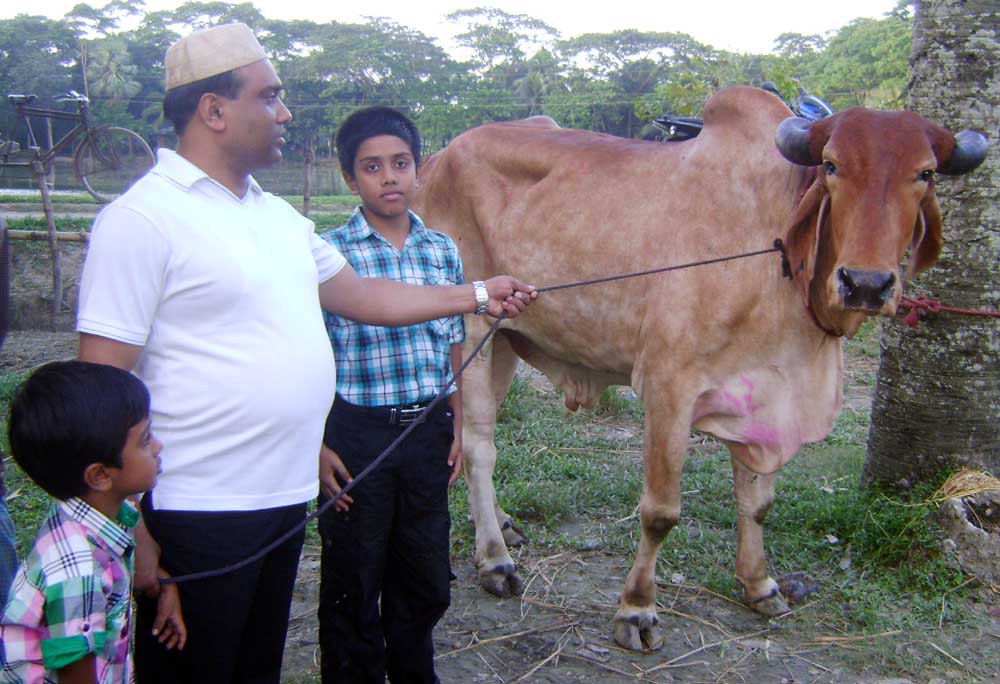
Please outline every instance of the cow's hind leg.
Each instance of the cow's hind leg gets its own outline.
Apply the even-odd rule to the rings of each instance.
[[[462,380],[463,404],[463,430],[464,472],[469,491],[469,504],[476,532],[475,560],[481,586],[488,592],[502,598],[520,595],[523,591],[523,581],[517,573],[515,564],[508,551],[501,525],[501,518],[508,529],[514,529],[510,518],[498,505],[492,480],[497,456],[494,439],[497,409],[512,379],[518,359],[507,341],[498,335],[467,368]],[[478,340],[476,332],[470,331],[470,340]]]
[[[737,540],[736,575],[744,589],[744,602],[759,614],[772,617],[787,613],[789,609],[774,579],[769,576],[763,541],[763,522],[773,502],[776,474],[763,475],[755,473],[742,464],[739,452],[746,446],[735,444],[728,444],[732,456],[737,517]]]
[[[644,449],[644,484],[640,502],[641,533],[638,551],[628,576],[613,623],[613,639],[622,647],[634,650],[657,649],[662,646],[663,639],[656,612],[655,570],[658,552],[663,541],[679,520],[681,507],[680,480],[689,432],[688,422],[664,409],[654,410],[647,401]]]

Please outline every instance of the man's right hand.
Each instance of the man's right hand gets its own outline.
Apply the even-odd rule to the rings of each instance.
[[[159,565],[161,550],[157,542],[153,539],[145,525],[144,521],[141,519],[135,530],[136,545],[135,556],[134,593],[156,598],[160,592],[160,570]]]

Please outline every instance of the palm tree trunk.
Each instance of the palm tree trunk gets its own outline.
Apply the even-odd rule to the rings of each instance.
[[[972,309],[1000,309],[1000,147],[996,138],[1000,114],[1000,7],[995,0],[918,0],[916,10],[911,67],[910,108],[955,131],[970,127],[986,132],[993,142],[985,163],[969,175],[937,178],[937,195],[944,223],[945,246],[937,266],[920,277],[918,290],[947,305]],[[877,481],[906,488],[944,468],[967,464],[1000,474],[1000,319],[932,313],[915,331],[895,320],[884,323],[881,341],[881,358],[868,441],[868,452],[863,478],[866,483]]]

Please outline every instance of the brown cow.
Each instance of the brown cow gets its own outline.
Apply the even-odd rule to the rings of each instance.
[[[649,143],[558,127],[548,119],[488,125],[466,132],[423,166],[415,209],[431,227],[449,233],[458,243],[469,280],[508,271],[540,287],[769,248],[777,237],[785,240],[792,280],[783,276],[780,256],[774,254],[543,295],[526,314],[508,323],[463,376],[465,468],[477,538],[476,558],[483,587],[501,597],[521,592],[521,583],[501,533],[517,537],[510,518],[497,504],[493,485],[495,412],[512,379],[518,356],[545,373],[564,393],[568,408],[591,405],[608,384],[631,384],[645,406],[644,485],[640,503],[641,540],[614,619],[615,641],[628,648],[658,647],[662,640],[656,617],[654,573],[658,548],[680,516],[682,467],[691,427],[716,436],[731,450],[738,515],[736,569],[747,605],[768,616],[788,609],[766,566],[761,526],[773,499],[776,472],[805,443],[825,438],[841,406],[842,336],[852,336],[867,315],[893,315],[902,290],[900,263],[909,248],[909,273],[932,266],[941,246],[941,221],[934,193],[934,173],[964,173],[986,156],[986,138],[970,131],[956,136],[913,113],[849,110],[813,124],[795,118],[777,97],[756,88],[731,88],[716,94],[705,104],[703,133],[686,143]],[[481,338],[489,322],[470,318],[469,345]]]

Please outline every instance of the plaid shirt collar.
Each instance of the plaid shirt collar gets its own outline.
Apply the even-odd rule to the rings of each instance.
[[[364,214],[362,206],[357,206],[344,228],[345,233],[344,237],[345,241],[363,241],[371,239],[380,240],[391,247],[391,243],[369,224]],[[429,231],[417,214],[408,210],[408,214],[410,221],[410,231],[403,249],[410,244],[429,239]]]
[[[78,522],[101,538],[108,546],[110,550],[120,557],[125,557],[133,547],[134,543],[129,530],[135,526],[139,519],[139,514],[130,504],[124,502],[119,511],[116,522],[111,520],[81,499],[76,497],[57,502],[60,512],[68,518]]]

